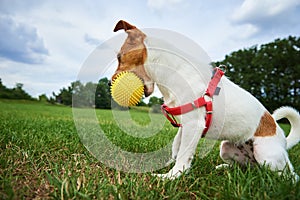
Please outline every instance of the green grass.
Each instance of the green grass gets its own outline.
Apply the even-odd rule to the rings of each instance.
[[[173,181],[163,181],[153,176],[149,173],[125,173],[106,166],[93,157],[86,149],[81,142],[74,124],[71,107],[56,106],[34,102],[28,102],[0,100],[0,199],[136,199],[300,199],[300,184],[293,185],[291,179],[279,176],[275,173],[263,167],[243,168],[236,166],[226,169],[215,170],[215,166],[222,163],[218,153],[218,144],[206,157],[200,158],[198,149],[191,169],[188,173]],[[153,151],[162,147],[172,140],[177,131],[168,124],[157,135],[143,139],[134,137],[126,134],[114,123],[112,113],[108,110],[97,110],[96,113],[100,124],[109,139],[114,143],[129,151],[138,152]],[[289,153],[296,172],[300,175],[300,145],[296,145]],[[150,120],[147,114],[141,110],[132,109],[130,113],[133,119],[140,124],[147,124]],[[170,166],[158,171],[167,172]],[[284,129],[288,132],[289,126],[283,125]]]

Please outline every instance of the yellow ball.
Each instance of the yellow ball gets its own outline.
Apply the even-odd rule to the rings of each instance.
[[[139,103],[144,93],[144,86],[142,80],[132,72],[124,71],[125,72],[120,72],[117,76],[113,81],[111,87],[111,94],[113,98],[119,105],[124,107],[133,106]]]

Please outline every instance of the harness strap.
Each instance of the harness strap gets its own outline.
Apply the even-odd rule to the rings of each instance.
[[[209,83],[208,87],[206,91],[206,95],[207,95],[212,98],[215,92],[219,82],[220,82],[220,80],[224,74],[224,70],[223,72],[220,68],[216,67],[214,70],[214,73],[212,78],[210,82]]]
[[[214,69],[214,73],[212,78],[204,95],[191,103],[188,103],[181,106],[171,108],[164,104],[161,107],[162,112],[164,115],[170,122],[174,127],[182,127],[182,124],[178,123],[175,117],[173,116],[180,115],[181,115],[192,111],[198,108],[205,106],[206,111],[206,115],[205,119],[206,121],[205,125],[205,129],[203,130],[202,137],[206,137],[205,136],[211,124],[212,118],[213,109],[212,100],[206,101],[204,97],[205,95],[211,97],[211,99],[216,91],[217,86],[220,81],[221,78],[224,74],[224,72],[218,67]]]

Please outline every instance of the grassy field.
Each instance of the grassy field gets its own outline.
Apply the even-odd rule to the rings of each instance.
[[[293,185],[291,179],[287,177],[281,177],[263,167],[243,168],[236,166],[225,169],[215,170],[215,166],[222,163],[218,153],[218,145],[205,157],[201,158],[197,152],[191,169],[188,173],[173,181],[164,181],[152,176],[150,172],[146,173],[131,173],[121,172],[106,166],[92,156],[81,143],[75,127],[71,108],[34,102],[28,102],[0,100],[0,199],[141,199],[300,199],[300,184]],[[117,127],[109,110],[96,110],[100,125],[108,132],[108,138],[126,150],[139,152],[152,151],[163,146],[172,140],[177,131],[167,124],[157,136],[144,139],[139,139],[127,136]],[[289,152],[290,158],[295,167],[295,171],[300,175],[300,145],[298,145]],[[149,122],[148,115],[140,110],[133,110],[130,115],[140,124]],[[158,172],[167,172],[171,167],[166,167]],[[284,129],[288,130],[289,126],[283,125]]]

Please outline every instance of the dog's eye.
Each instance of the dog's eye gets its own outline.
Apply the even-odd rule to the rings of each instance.
[[[117,58],[120,63],[121,58],[121,54],[119,53],[118,52],[117,57]]]

